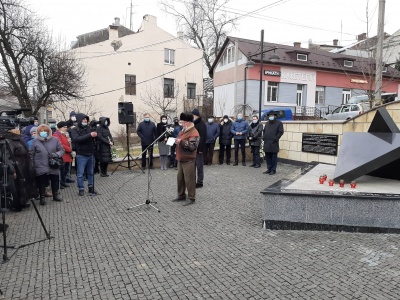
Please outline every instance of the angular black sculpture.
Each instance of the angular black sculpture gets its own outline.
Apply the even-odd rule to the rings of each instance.
[[[342,179],[348,182],[364,175],[369,175],[391,179],[400,179],[400,174],[399,170],[400,162],[400,131],[399,129],[385,108],[378,108],[367,133],[348,132],[343,134],[341,146],[339,155],[334,174],[334,181]]]

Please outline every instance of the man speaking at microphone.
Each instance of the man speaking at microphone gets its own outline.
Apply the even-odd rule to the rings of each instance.
[[[94,162],[95,140],[97,136],[97,132],[91,130],[90,126],[88,126],[89,121],[89,117],[79,112],[76,116],[77,126],[72,129],[71,132],[72,145],[73,151],[76,151],[77,175],[77,181],[79,192],[79,196],[84,196],[84,173],[87,169],[88,185],[88,190],[90,194],[95,194],[94,187]]]
[[[196,152],[199,142],[199,134],[193,123],[193,115],[190,113],[181,113],[180,118],[180,122],[182,125],[182,129],[175,141],[176,146],[176,158],[178,162],[177,187],[178,194],[177,198],[171,201],[186,201],[186,188],[187,190],[187,200],[183,205],[185,206],[190,205],[195,203],[196,191],[196,186],[195,182],[196,178],[196,168],[195,164],[196,160]]]

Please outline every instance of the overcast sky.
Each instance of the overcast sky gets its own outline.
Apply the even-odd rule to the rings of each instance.
[[[307,43],[310,39],[315,43],[332,44],[333,39],[338,39],[341,44],[345,45],[355,41],[356,35],[369,31],[369,37],[377,34],[378,0],[247,0],[231,0],[226,6],[225,10],[235,12],[237,16],[243,16],[238,19],[238,27],[228,35],[256,40],[260,40],[260,30],[264,29],[266,42],[286,44],[291,44],[296,41],[301,42],[303,47],[307,47]],[[122,24],[129,28],[129,22],[130,0],[24,0],[41,16],[46,18],[46,25],[57,35],[61,35],[68,44],[81,34],[104,28],[113,23],[115,17],[120,17]],[[133,0],[133,20],[132,24],[133,30],[137,30],[140,26],[143,15],[150,14],[157,17],[159,27],[174,35],[178,30],[175,20],[161,11],[158,0]],[[385,27],[385,32],[391,34],[400,29],[400,0],[386,0]],[[367,26],[367,6],[368,4],[369,26]],[[171,0],[178,5],[182,0]],[[254,13],[257,9],[262,9]]]

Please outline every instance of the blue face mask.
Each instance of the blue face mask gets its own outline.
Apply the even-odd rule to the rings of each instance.
[[[32,139],[36,139],[37,137],[37,135],[33,135],[32,138]]]
[[[149,122],[150,120],[150,118],[144,118],[145,123],[146,122]]]
[[[238,120],[242,120],[242,117],[238,116],[237,119]]]
[[[83,123],[82,121],[82,126],[85,127],[87,126],[87,122]]]
[[[49,127],[52,128],[56,128],[56,124],[50,124]]]
[[[48,133],[44,131],[40,132],[40,137],[44,138],[44,139],[48,137]]]
[[[275,119],[274,116],[270,116],[269,119],[271,121],[273,121]]]

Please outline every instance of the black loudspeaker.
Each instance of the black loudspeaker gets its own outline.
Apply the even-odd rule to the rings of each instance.
[[[133,124],[134,122],[134,115],[133,106],[132,102],[119,102],[118,105],[118,118],[119,124]]]

